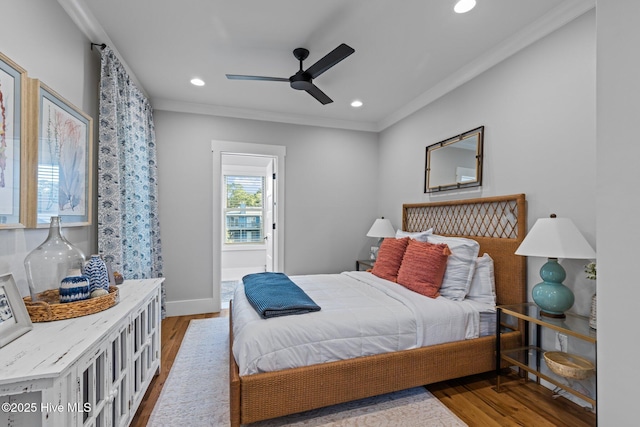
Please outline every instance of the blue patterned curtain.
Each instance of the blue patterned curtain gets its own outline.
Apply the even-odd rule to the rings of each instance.
[[[127,279],[162,278],[162,264],[160,230],[158,215],[156,146],[152,109],[146,97],[130,79],[126,71],[111,49],[107,46],[101,52],[101,67],[99,119],[98,170],[98,250],[105,260],[111,263],[113,270],[120,272]],[[162,291],[162,317],[165,317],[164,285]]]

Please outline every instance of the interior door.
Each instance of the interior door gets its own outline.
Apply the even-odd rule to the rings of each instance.
[[[275,263],[274,257],[277,235],[276,229],[277,225],[274,218],[277,218],[276,212],[275,181],[277,179],[275,171],[276,171],[275,158],[271,158],[267,167],[265,183],[265,196],[264,207],[265,211],[264,218],[264,235],[266,251],[265,271],[273,272]]]

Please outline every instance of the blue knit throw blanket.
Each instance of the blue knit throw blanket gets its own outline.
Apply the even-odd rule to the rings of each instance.
[[[268,272],[245,275],[243,279],[246,297],[250,303],[262,318],[267,318],[307,313],[317,311],[321,309],[309,296],[283,273]]]

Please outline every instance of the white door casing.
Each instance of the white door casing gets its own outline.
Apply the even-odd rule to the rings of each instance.
[[[213,236],[212,261],[213,278],[212,282],[213,296],[212,312],[219,312],[221,308],[220,293],[222,247],[224,240],[222,234],[222,188],[222,154],[230,154],[268,156],[274,157],[273,167],[277,178],[273,186],[272,194],[273,198],[272,205],[274,206],[272,224],[275,224],[275,229],[271,229],[273,271],[284,271],[284,187],[286,147],[283,146],[229,141],[213,140],[212,145],[213,164],[212,177],[213,189],[212,232]]]
[[[265,271],[271,272],[276,270],[274,262],[274,249],[277,244],[278,235],[276,222],[274,220],[277,216],[277,204],[275,203],[276,197],[276,189],[277,171],[276,173],[277,158],[271,158],[267,170],[267,175],[265,181],[265,199],[264,203],[265,215],[264,225],[265,229],[264,231],[266,250]]]

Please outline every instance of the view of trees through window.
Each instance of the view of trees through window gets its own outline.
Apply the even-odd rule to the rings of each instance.
[[[224,180],[226,189],[225,218],[226,244],[258,243],[263,244],[263,210],[264,176],[251,176],[225,175]]]

